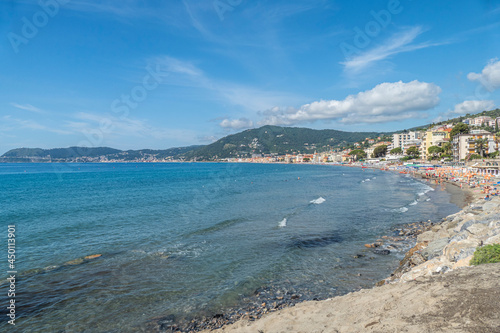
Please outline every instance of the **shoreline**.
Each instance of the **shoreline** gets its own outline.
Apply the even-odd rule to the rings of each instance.
[[[155,318],[149,327],[152,331],[162,327],[175,332],[207,332],[228,327],[242,321],[251,323],[259,320],[272,313],[278,313],[286,309],[295,307],[303,303],[323,301],[336,297],[341,297],[346,293],[319,299],[310,297],[301,290],[295,290],[291,287],[290,294],[282,293],[271,286],[265,286],[257,290],[253,297],[249,297],[249,301],[237,308],[230,308],[221,313],[175,323],[166,321],[162,318]],[[413,222],[409,221],[393,230],[393,234],[387,234],[374,243],[365,245],[370,252],[382,254],[395,250],[403,254],[411,249],[417,242],[418,235],[429,230],[439,222]],[[450,203],[455,204],[460,210],[471,201],[472,193],[453,184],[445,183],[446,192],[450,194]],[[414,177],[417,181],[435,188],[435,184],[429,184],[421,177]],[[371,285],[362,288],[374,288],[379,282],[375,279]],[[365,289],[357,288],[352,288],[347,294]],[[366,256],[353,253],[355,258]]]
[[[475,281],[474,277],[479,275],[484,277],[486,273],[500,277],[500,264],[493,264],[470,267],[469,262],[476,247],[482,244],[500,243],[500,204],[500,197],[495,197],[489,202],[481,198],[485,196],[478,190],[448,180],[418,172],[411,175],[424,183],[435,181],[443,186],[450,195],[450,202],[461,208],[457,213],[447,216],[440,222],[417,228],[416,237],[416,245],[409,250],[394,273],[371,288],[357,291],[320,301],[304,301],[258,318],[247,318],[214,330],[210,329],[200,332],[313,332],[350,332],[367,331],[380,332],[399,331],[416,332],[441,330],[459,332],[467,332],[480,328],[480,331],[493,332],[500,327],[500,310],[497,310],[497,300],[500,295],[494,278],[490,278],[479,286]],[[457,293],[464,295],[460,304],[452,306],[463,315],[457,317],[455,313],[443,313],[441,318],[432,317],[431,306],[439,304],[439,307],[451,307],[455,299],[451,297]],[[477,299],[468,295],[482,289],[487,290],[480,295],[496,295],[495,298],[486,298],[482,310],[474,309]],[[400,317],[407,312],[412,312],[409,320],[405,320]],[[407,304],[395,305],[394,297]],[[457,281],[462,281],[454,288],[448,288]],[[420,301],[427,303],[429,307],[418,305]],[[477,316],[488,317],[477,322]],[[390,294],[393,299],[387,300],[386,292]],[[441,297],[434,296],[441,292],[445,296]],[[358,312],[361,305],[365,307],[362,311]],[[412,296],[400,296],[408,294]]]

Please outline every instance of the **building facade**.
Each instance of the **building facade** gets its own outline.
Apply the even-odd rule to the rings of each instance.
[[[499,150],[495,139],[495,135],[486,131],[477,130],[467,134],[461,134],[454,136],[452,141],[453,147],[453,156],[455,161],[458,161],[467,159],[473,154],[478,154],[477,149],[477,139],[486,139],[487,141],[485,145],[485,152],[489,154]]]

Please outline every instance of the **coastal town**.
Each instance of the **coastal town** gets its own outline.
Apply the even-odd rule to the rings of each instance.
[[[223,160],[229,162],[243,162],[266,163],[280,162],[289,163],[350,163],[359,161],[369,163],[407,161],[412,160],[422,162],[432,161],[436,163],[449,162],[466,162],[477,159],[494,158],[499,155],[500,141],[500,134],[498,130],[500,123],[500,117],[494,118],[487,116],[464,119],[461,123],[451,123],[433,126],[420,130],[411,130],[392,134],[392,136],[380,136],[376,138],[367,138],[348,147],[319,153],[291,154],[282,155],[270,154],[253,154],[251,158],[228,158]]]

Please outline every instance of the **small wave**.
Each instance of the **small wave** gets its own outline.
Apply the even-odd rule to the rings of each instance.
[[[430,201],[432,199],[428,198],[424,201]]]
[[[279,222],[278,226],[281,228],[285,227],[287,224],[287,220],[285,217],[283,220]]]
[[[209,233],[218,231],[232,226],[239,223],[248,221],[244,218],[237,218],[235,219],[231,219],[223,221],[209,227],[189,233],[187,236],[197,235],[201,235]]]
[[[311,204],[321,204],[326,201],[323,197],[320,197],[314,200],[310,201]]]
[[[426,194],[424,192],[420,192],[419,194],[418,192],[418,196],[422,196]]]
[[[408,209],[407,207],[401,207],[399,208],[398,208],[387,210],[393,212],[398,212],[403,213],[409,210]]]
[[[408,205],[415,205],[419,203],[417,202],[419,201],[415,200],[413,202]]]
[[[376,179],[376,177],[371,178],[374,179]]]
[[[372,179],[365,179],[365,181],[370,181]]]

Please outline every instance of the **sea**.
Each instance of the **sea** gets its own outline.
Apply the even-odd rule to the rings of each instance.
[[[4,254],[0,266],[2,270],[0,331],[37,332],[144,332],[155,318],[170,318],[174,321],[188,320],[220,313],[243,306],[259,288],[293,289],[295,293],[316,299],[323,299],[370,287],[390,274],[404,255],[404,251],[393,251],[388,255],[379,255],[364,246],[408,223],[420,221],[436,221],[460,209],[450,202],[450,194],[438,186],[425,183],[403,174],[378,170],[326,165],[219,163],[163,163],[45,164],[30,163],[26,164],[0,164],[0,238]],[[13,268],[7,260],[9,225],[15,228],[15,260]],[[7,308],[11,299],[15,300],[15,326],[8,323]],[[15,271],[15,297],[7,297],[10,286],[8,271]]]

